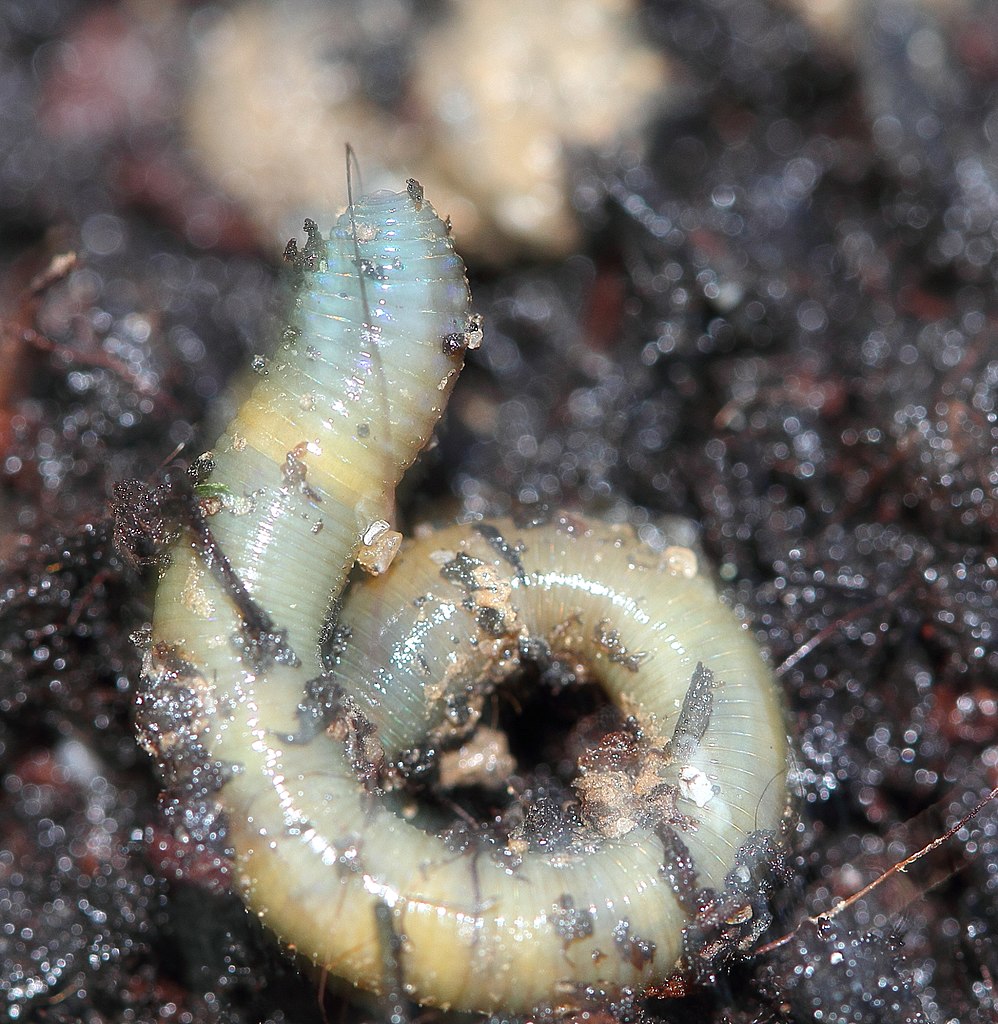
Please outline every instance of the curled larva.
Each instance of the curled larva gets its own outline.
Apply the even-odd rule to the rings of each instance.
[[[739,849],[752,833],[776,828],[787,806],[785,726],[773,680],[752,639],[717,594],[682,529],[660,552],[641,543],[632,530],[562,515],[544,524],[523,526],[504,520],[441,529],[403,547],[389,574],[353,587],[341,610],[347,636],[339,645],[333,676],[350,695],[352,707],[394,760],[419,764],[413,752],[450,746],[488,715],[493,693],[527,661],[561,662],[577,677],[598,681],[625,723],[582,757],[575,785],[579,806],[576,834],[510,842],[501,857],[450,856],[441,841],[385,813],[357,856],[392,891],[399,929],[407,937],[406,977],[418,992],[438,991],[449,1005],[522,1010],[573,1002],[585,988],[614,991],[663,979],[678,966],[684,929],[705,889],[723,891]],[[310,822],[331,842],[320,809],[310,804]],[[314,935],[317,942],[336,919],[331,910]],[[405,864],[394,863],[394,849],[406,849]]]
[[[375,992],[387,988],[385,939],[398,948],[404,992],[419,1002],[455,1009],[516,1012],[579,1005],[589,994],[663,982],[680,965],[691,920],[713,908],[741,939],[754,928],[752,900],[725,904],[747,839],[776,831],[786,806],[785,737],[775,685],[749,635],[721,602],[681,529],[663,551],[652,551],[628,531],[564,516],[531,528],[504,521],[449,528],[412,543],[399,554],[389,526],[397,480],[429,438],[467,348],[479,340],[463,269],[443,224],[413,182],[404,194],[367,196],[341,217],[327,242],[310,223],[305,248],[288,247],[303,276],[290,331],[213,453],[203,499],[161,580],[139,706],[140,737],[175,774],[197,761],[222,766],[216,797],[226,817],[237,877],[248,904],[284,942],[331,973]],[[476,847],[457,851],[378,784],[472,732],[486,701],[521,662],[532,657],[568,663],[598,681],[618,709],[621,726],[581,758],[576,782],[579,832],[555,844],[514,836],[497,855]],[[319,647],[351,566],[357,560],[384,575],[351,589],[340,612],[336,664],[326,672]],[[315,728],[322,708],[332,715],[326,729]]]

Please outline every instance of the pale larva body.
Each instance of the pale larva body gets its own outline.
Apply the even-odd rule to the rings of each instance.
[[[341,730],[304,730],[300,705],[321,668],[318,650],[330,607],[374,522],[389,519],[397,479],[429,438],[459,368],[462,344],[475,337],[464,270],[438,217],[415,191],[364,198],[340,220],[327,247],[310,233],[294,327],[215,450],[210,527],[235,576],[213,571],[192,535],[176,547],[159,589],[140,711],[143,740],[174,768],[197,757],[229,767],[217,797],[227,817],[237,876],[249,904],[285,943],[339,977],[376,992],[385,987],[386,930],[399,937],[406,994],[429,1005],[484,1011],[579,1005],[585,994],[662,981],[676,968],[696,891],[724,888],[743,842],[759,830],[777,830],[786,805],[786,745],[776,688],[749,635],[721,603],[693,553],[679,544],[657,555],[626,532],[567,518],[525,530],[509,522],[452,528],[412,545],[385,576],[351,592],[341,618],[351,632],[335,674],[391,756],[449,730],[446,707],[456,693],[470,715],[533,641],[585,665],[634,725],[639,764],[595,759],[577,783],[594,832],[553,852],[523,846],[515,862],[469,851],[456,853],[362,785]],[[231,581],[240,582],[271,624],[249,630]]]

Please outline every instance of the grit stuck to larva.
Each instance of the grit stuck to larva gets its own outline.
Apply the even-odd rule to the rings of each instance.
[[[435,430],[468,349],[481,339],[463,267],[445,225],[413,182],[406,192],[365,196],[341,217],[327,239],[309,222],[305,247],[287,250],[301,274],[289,331],[212,453],[202,501],[161,578],[139,704],[140,736],[162,762],[197,759],[224,766],[216,797],[226,816],[238,881],[248,904],[284,943],[332,974],[372,992],[385,989],[385,920],[398,942],[405,993],[419,1003],[463,1010],[520,1012],[580,1006],[594,994],[661,986],[686,964],[692,920],[719,915],[738,942],[749,942],[765,924],[765,911],[745,895],[746,844],[775,843],[786,809],[786,738],[777,687],[750,635],[720,600],[684,525],[674,527],[662,549],[650,549],[629,530],[562,514],[529,525],[508,520],[450,527],[401,546],[392,527],[395,486]],[[599,683],[621,724],[579,759],[575,780],[578,829],[552,845],[523,838],[457,851],[386,788],[401,767],[470,739],[494,694],[537,652]],[[334,666],[319,653],[334,605],[339,639]],[[347,588],[347,575],[357,561],[376,576]]]

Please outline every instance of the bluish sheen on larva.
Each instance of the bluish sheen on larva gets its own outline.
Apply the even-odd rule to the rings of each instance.
[[[633,742],[624,755],[598,751],[580,765],[576,784],[584,833],[547,851],[525,840],[510,857],[455,851],[362,782],[341,728],[306,729],[301,709],[326,667],[318,647],[363,544],[393,518],[394,490],[403,471],[427,443],[459,370],[464,347],[478,341],[464,270],[444,225],[417,189],[361,199],[324,240],[310,233],[290,331],[213,451],[208,523],[220,549],[279,637],[272,649],[247,633],[245,614],[192,531],[176,544],[160,584],[142,692],[143,739],[168,763],[185,735],[205,760],[229,766],[217,798],[226,815],[239,884],[249,905],[283,941],[334,975],[375,992],[385,987],[385,912],[400,943],[406,993],[420,1003],[468,1010],[517,1012],[578,1005],[586,993],[662,982],[676,969],[697,893],[723,889],[747,838],[778,829],[786,804],[786,743],[775,684],[748,633],[722,603],[683,530],[654,552],[628,531],[566,516],[530,528],[507,521],[449,528],[408,545],[384,575],[348,590],[338,620],[343,641],[326,682],[341,689],[389,762],[429,741],[445,746],[472,731],[483,704],[536,646],[590,674],[619,708]],[[186,731],[164,727],[182,704]]]

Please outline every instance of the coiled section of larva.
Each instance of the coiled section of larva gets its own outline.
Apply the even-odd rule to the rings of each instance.
[[[455,699],[470,716],[533,642],[587,665],[640,735],[640,764],[617,769],[610,758],[583,765],[578,784],[593,827],[578,843],[547,853],[525,848],[517,867],[482,853],[454,853],[440,837],[416,826],[358,780],[356,758],[339,727],[315,731],[307,700],[323,670],[318,650],[329,610],[374,521],[390,519],[394,485],[431,433],[459,367],[462,346],[476,337],[464,274],[443,225],[416,189],[400,195],[368,197],[341,219],[328,242],[313,233],[298,260],[305,274],[290,332],[219,444],[202,503],[216,546],[192,529],[175,548],[157,594],[151,646],[139,699],[143,741],[168,765],[182,759],[178,743],[226,769],[217,798],[226,815],[238,882],[249,905],[282,940],[333,974],[375,992],[395,982],[385,978],[386,943],[399,936],[406,993],[422,1003],[467,1010],[525,1012],[535,1007],[576,1005],[587,988],[613,990],[666,978],[677,964],[694,892],[723,885],[748,834],[777,826],[785,804],[785,743],[774,685],[748,635],[720,602],[693,554],[679,542],[659,555],[614,528],[568,520],[521,531],[508,521],[451,529],[412,546],[384,578],[353,590],[339,620],[352,632],[336,671],[360,717],[393,756],[429,735],[446,740]],[[241,586],[272,631],[251,628]]]
[[[411,749],[439,747],[472,728],[490,694],[519,667],[526,651],[562,661],[597,681],[643,740],[617,764],[611,751],[584,764],[577,784],[588,831],[568,844],[523,852],[512,871],[508,859],[450,853],[443,843],[378,806],[367,806],[364,832],[346,844],[361,878],[340,870],[340,886],[378,892],[390,903],[405,944],[405,977],[418,997],[462,1008],[519,1010],[572,1003],[583,989],[612,990],[664,980],[677,966],[692,893],[679,891],[675,878],[691,866],[685,885],[722,890],[740,847],[754,832],[778,829],[787,801],[785,725],[775,684],[750,635],[721,601],[682,528],[663,551],[643,545],[630,529],[561,516],[549,524],[524,528],[506,520],[442,529],[405,546],[386,576],[353,587],[341,610],[345,634],[334,673],[392,757]],[[310,858],[313,887],[298,894],[318,906],[322,856],[344,863],[343,825],[330,807],[299,791],[312,846],[323,853]],[[342,956],[327,939],[349,898],[343,895],[313,911],[322,923],[309,929],[321,960],[339,970]]]
[[[674,540],[658,553],[637,539],[632,529],[562,515],[548,524],[520,527],[506,519],[439,530],[404,547],[388,575],[353,588],[340,616],[348,631],[334,673],[363,711],[391,757],[413,748],[439,747],[473,728],[490,695],[519,668],[524,654],[561,661],[600,685],[625,718],[632,718],[645,736],[647,754],[642,785],[649,793],[659,782],[675,790],[657,796],[674,800],[678,834],[692,856],[698,885],[721,889],[740,845],[754,830],[775,828],[786,808],[786,728],[776,687],[751,635],[722,602],[688,541],[688,524],[676,524]],[[567,897],[612,929],[620,896],[604,888],[600,873],[604,859],[622,863],[630,847],[648,842],[638,831],[624,844],[611,844],[560,873]],[[648,891],[654,912],[630,911],[654,923],[645,935],[666,951],[686,916],[673,899]],[[622,812],[603,832],[674,823],[635,807],[633,817]],[[605,766],[593,767],[582,781],[584,791],[594,792]],[[583,952],[610,951],[610,941],[594,934]],[[536,907],[516,909],[530,917],[552,912],[539,892]],[[520,882],[529,879],[533,860],[523,861]],[[609,771],[622,784],[626,773]]]

